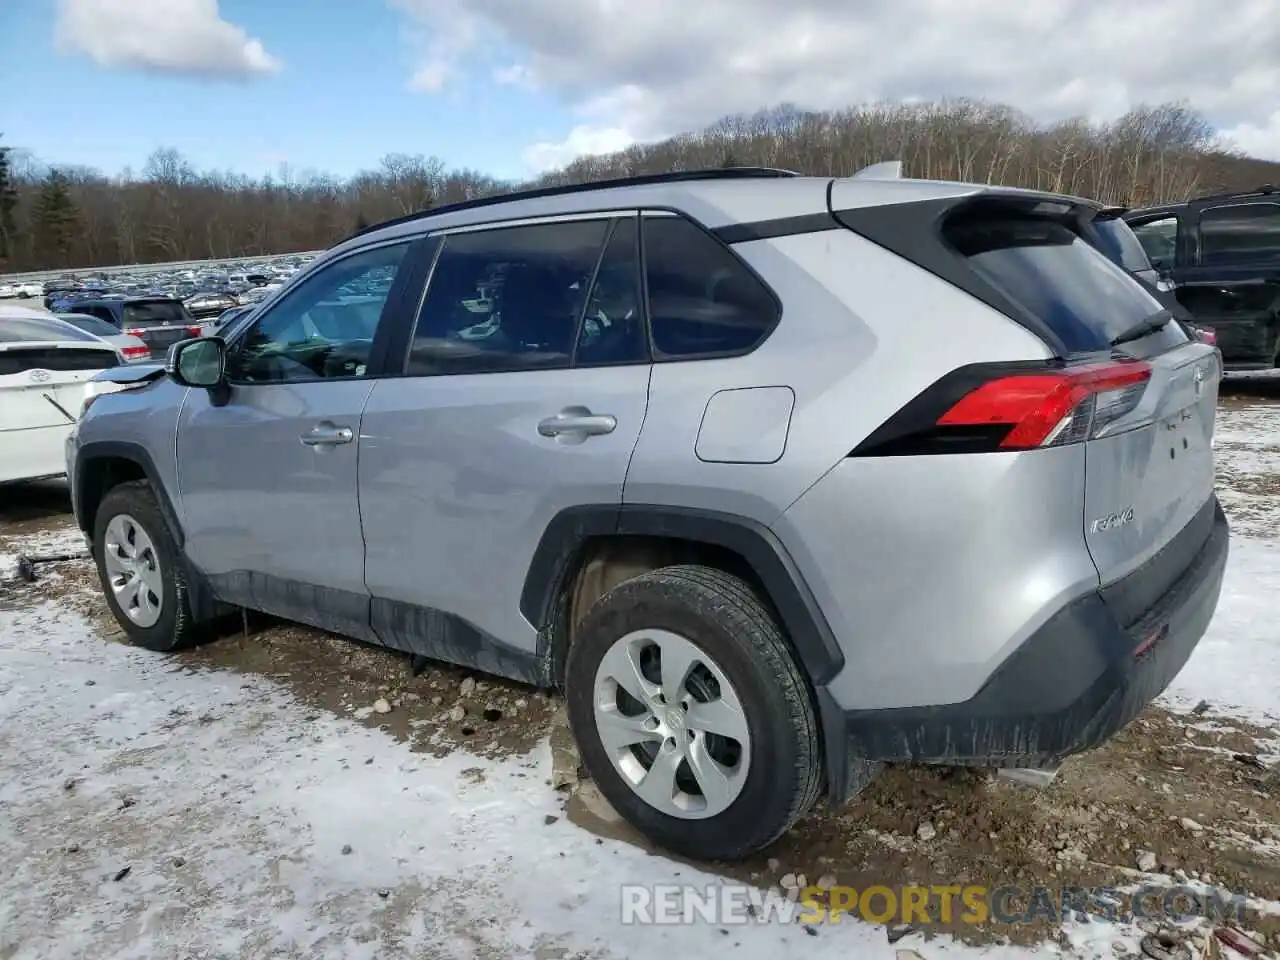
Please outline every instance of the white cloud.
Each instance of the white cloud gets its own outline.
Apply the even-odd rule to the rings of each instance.
[[[556,4],[506,0],[393,0],[423,28],[467,39],[434,49],[459,76],[498,57],[525,65],[543,88],[582,108],[581,127],[555,149],[604,142],[621,131],[636,141],[696,128],[724,115],[787,102],[818,110],[874,101],[976,97],[1010,104],[1043,121],[1076,115],[1107,120],[1140,103],[1186,101],[1248,149],[1275,149],[1268,128],[1280,85],[1280,23],[1271,0],[1232,0],[1230,17],[1206,0],[1040,0],[1013,5],[1006,0],[788,0],[646,0],[557,0]],[[539,144],[537,156],[551,157],[553,145]]]
[[[277,73],[282,63],[266,51],[261,41],[248,35],[244,29],[220,18],[217,0],[58,0],[55,40],[61,51],[85,54],[103,66],[210,77],[240,78]]]
[[[537,174],[561,168],[580,156],[612,153],[625,149],[637,141],[626,129],[619,127],[598,128],[587,125],[580,125],[573,128],[564,140],[539,142],[524,150],[523,160],[530,173]]]
[[[1251,155],[1261,158],[1280,161],[1280,109],[1258,123],[1246,122],[1223,131],[1223,136],[1239,149]]]

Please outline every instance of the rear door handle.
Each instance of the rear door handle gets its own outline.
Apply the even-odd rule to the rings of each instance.
[[[351,428],[337,425],[326,421],[319,424],[300,436],[301,444],[308,446],[332,446],[350,443],[354,440],[354,433]]]
[[[541,436],[551,438],[574,436],[584,439],[591,436],[597,436],[611,433],[616,429],[617,421],[613,415],[592,413],[588,407],[573,406],[566,408],[556,415],[542,420],[538,425],[538,431]]]

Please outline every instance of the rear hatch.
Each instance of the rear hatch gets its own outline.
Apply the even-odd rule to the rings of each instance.
[[[116,354],[106,347],[88,347],[73,343],[59,344],[17,343],[0,340],[0,431],[70,425],[78,418],[84,394],[84,384],[100,371],[119,364]]]
[[[836,213],[845,224],[963,288],[1038,334],[1056,355],[1054,360],[972,372],[966,393],[938,419],[933,431],[967,429],[970,437],[953,436],[950,442],[992,444],[992,449],[1021,450],[1080,442],[1085,448],[1084,537],[1104,588],[1151,561],[1141,597],[1127,590],[1121,620],[1132,623],[1176,580],[1208,537],[1213,521],[1214,466],[1212,444],[1220,368],[1215,349],[1189,337],[1151,292],[1081,236],[1081,209],[1072,200],[1017,193],[994,192],[899,205],[897,217],[881,206],[864,215],[857,210]]]
[[[153,358],[162,358],[172,344],[201,335],[201,328],[180,300],[172,299],[150,298],[138,300],[125,301],[122,307],[123,313],[121,327],[123,332],[141,338],[151,349]]]

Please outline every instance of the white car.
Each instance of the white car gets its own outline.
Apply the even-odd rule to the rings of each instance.
[[[42,297],[44,292],[42,283],[23,282],[0,284],[0,298],[18,298],[25,299]]]
[[[107,321],[92,315],[68,312],[56,314],[57,318],[86,333],[92,334],[117,348],[127,362],[148,362],[152,356],[152,349],[141,338],[124,332]]]
[[[126,362],[115,347],[60,320],[45,311],[0,304],[0,484],[57,476],[66,472],[64,442],[79,418],[86,394],[86,382],[102,370]]]

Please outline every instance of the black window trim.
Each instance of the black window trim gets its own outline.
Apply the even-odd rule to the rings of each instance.
[[[659,364],[737,358],[751,355],[770,339],[782,321],[784,310],[783,301],[764,277],[715,231],[680,210],[666,207],[651,207],[641,209],[640,240],[644,306],[646,325],[649,335],[649,350],[652,363]],[[774,321],[749,348],[729,351],[719,351],[673,356],[661,355],[653,341],[648,278],[649,274],[646,237],[642,222],[647,218],[675,217],[693,225],[724,251],[760,285],[775,305]]]
[[[284,387],[333,382],[354,382],[384,379],[394,375],[389,363],[388,347],[395,336],[395,329],[402,321],[396,317],[403,294],[403,277],[424,238],[421,234],[397,236],[362,245],[334,257],[314,260],[311,268],[294,277],[262,310],[254,315],[226,344],[228,353],[267,317],[287,301],[290,294],[314,277],[335,265],[378,249],[396,246],[405,246],[405,252],[382,307],[370,349],[370,360],[363,375],[346,377],[318,377],[314,379],[277,382],[260,382],[236,380],[228,376],[230,386],[247,387]]]

